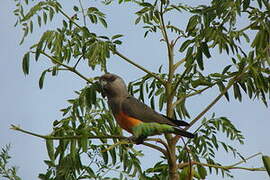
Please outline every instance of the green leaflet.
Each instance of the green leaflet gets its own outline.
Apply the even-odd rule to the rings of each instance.
[[[262,156],[262,159],[265,167],[268,173],[268,174],[270,178],[270,157],[268,156]]]

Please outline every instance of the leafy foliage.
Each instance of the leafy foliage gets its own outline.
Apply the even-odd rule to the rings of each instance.
[[[216,152],[222,147],[225,152],[229,152],[233,154],[234,158],[238,155],[241,159],[245,158],[238,152],[236,148],[223,141],[219,139],[218,132],[224,133],[228,139],[232,141],[236,141],[243,145],[244,141],[244,138],[240,131],[225,117],[216,118],[212,117],[212,118],[208,120],[204,119],[201,126],[200,126],[197,131],[198,136],[194,138],[193,142],[187,143],[186,146],[189,150],[189,152],[193,159],[199,162],[205,161],[209,164],[217,165],[221,165],[220,163],[216,162],[215,158],[216,156]],[[218,168],[215,168],[217,175],[220,170],[223,177],[226,173],[227,176],[232,177],[229,170],[226,170]],[[198,173],[201,177],[204,176],[201,171],[204,173],[205,170],[201,170],[206,168],[198,166]],[[187,152],[183,151],[180,155],[179,159],[185,159],[184,156]],[[209,172],[211,173],[213,168],[209,166]]]
[[[132,145],[121,145],[111,149],[107,150],[110,146],[111,143],[118,143],[117,137],[111,140],[107,140],[105,136],[111,136],[122,135],[121,129],[116,124],[106,106],[101,98],[95,98],[98,86],[97,84],[93,84],[77,92],[79,98],[71,99],[68,101],[71,105],[66,108],[61,110],[65,116],[63,119],[54,122],[54,129],[50,136],[52,139],[48,139],[46,143],[48,152],[50,159],[45,161],[49,168],[46,174],[41,174],[38,176],[42,179],[63,179],[98,178],[106,178],[107,171],[120,171],[128,177],[134,177],[137,172],[141,172],[141,169],[138,158],[140,154],[134,149]],[[60,138],[55,146],[54,146],[52,138]],[[84,165],[85,159],[86,158],[90,160]],[[91,140],[91,137],[97,137],[97,139]]]
[[[74,5],[70,13],[66,13],[62,4],[56,0],[37,1],[15,0],[16,6],[14,13],[17,18],[16,25],[21,27],[24,33],[21,43],[36,28],[51,22],[60,22],[54,17],[59,17],[62,23],[56,23],[55,28],[46,30],[39,39],[25,54],[22,61],[22,68],[25,75],[30,73],[30,60],[40,61],[40,57],[44,56],[51,61],[51,65],[42,72],[39,81],[39,87],[43,88],[45,77],[48,72],[57,77],[59,71],[69,71],[84,79],[88,83],[86,87],[76,92],[78,98],[67,100],[71,105],[63,109],[63,119],[54,122],[52,132],[46,140],[49,160],[44,161],[48,166],[47,172],[38,176],[42,179],[109,179],[108,172],[115,171],[120,179],[130,179],[135,178],[148,179],[189,178],[204,179],[215,170],[217,174],[232,176],[229,168],[225,168],[216,159],[216,153],[222,148],[226,152],[243,158],[236,148],[230,145],[220,137],[224,134],[226,140],[238,142],[243,145],[244,137],[227,117],[204,119],[197,130],[197,137],[182,144],[173,142],[178,142],[179,138],[166,135],[165,151],[172,156],[169,157],[164,153],[160,160],[152,167],[145,170],[141,168],[139,156],[143,154],[137,151],[132,144],[124,143],[121,130],[115,122],[103,99],[97,94],[100,89],[95,77],[86,77],[77,70],[78,63],[86,65],[94,71],[107,72],[107,62],[113,54],[128,62],[147,73],[147,74],[129,84],[128,89],[131,95],[137,96],[143,103],[149,101],[152,108],[161,111],[166,110],[168,116],[175,118],[192,118],[186,103],[189,98],[206,92],[212,88],[217,88],[220,95],[196,117],[191,121],[192,125],[200,119],[223,95],[228,101],[233,98],[240,101],[245,97],[243,93],[247,94],[250,99],[259,98],[267,107],[270,91],[270,45],[269,2],[265,0],[213,0],[208,4],[200,4],[192,6],[168,0],[143,1],[118,0],[118,4],[130,3],[137,10],[134,22],[145,30],[144,37],[160,33],[161,37],[160,42],[166,46],[168,57],[168,72],[164,73],[163,63],[157,72],[151,72],[132,61],[118,51],[118,46],[122,44],[121,38],[123,34],[116,34],[110,37],[95,32],[93,26],[100,25],[104,28],[108,28],[107,15],[92,4],[87,7]],[[135,135],[145,134],[150,135],[166,131],[168,127],[152,124],[137,127]],[[214,56],[217,51],[226,59],[226,64],[222,70],[211,72],[208,68],[209,60],[217,61]],[[186,13],[189,17],[184,27],[175,22],[172,16],[179,17]],[[104,0],[102,4],[109,6],[114,0]],[[171,173],[172,165],[177,166],[176,173]],[[175,54],[183,58],[175,62]],[[177,71],[180,66],[182,71]],[[249,47],[243,47],[243,43]]]
[[[17,167],[14,166],[8,167],[8,165],[10,158],[11,158],[9,154],[10,146],[11,145],[7,145],[1,149],[0,158],[0,177],[5,179],[12,180],[20,180],[22,179],[18,176],[17,175]]]

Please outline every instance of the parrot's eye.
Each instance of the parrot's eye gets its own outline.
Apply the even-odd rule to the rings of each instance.
[[[110,74],[106,74],[104,75],[99,79],[107,82],[112,82],[118,77]]]
[[[105,81],[109,82],[113,82],[116,78],[116,76],[110,75],[109,76],[105,76],[104,79]]]
[[[114,76],[110,76],[108,79],[108,81],[112,82],[117,78]]]

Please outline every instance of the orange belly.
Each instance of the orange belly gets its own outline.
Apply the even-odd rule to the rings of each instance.
[[[131,133],[132,133],[132,128],[140,124],[141,123],[143,122],[135,118],[131,117],[130,117],[124,113],[122,112],[117,115],[115,117],[116,120],[120,126],[122,128]]]

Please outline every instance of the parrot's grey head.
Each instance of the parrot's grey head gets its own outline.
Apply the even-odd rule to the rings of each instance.
[[[102,91],[102,95],[103,97],[106,96],[109,98],[118,97],[124,97],[128,96],[128,93],[126,85],[123,79],[120,77],[114,74],[107,73],[103,75],[99,78],[100,85],[101,83]]]

